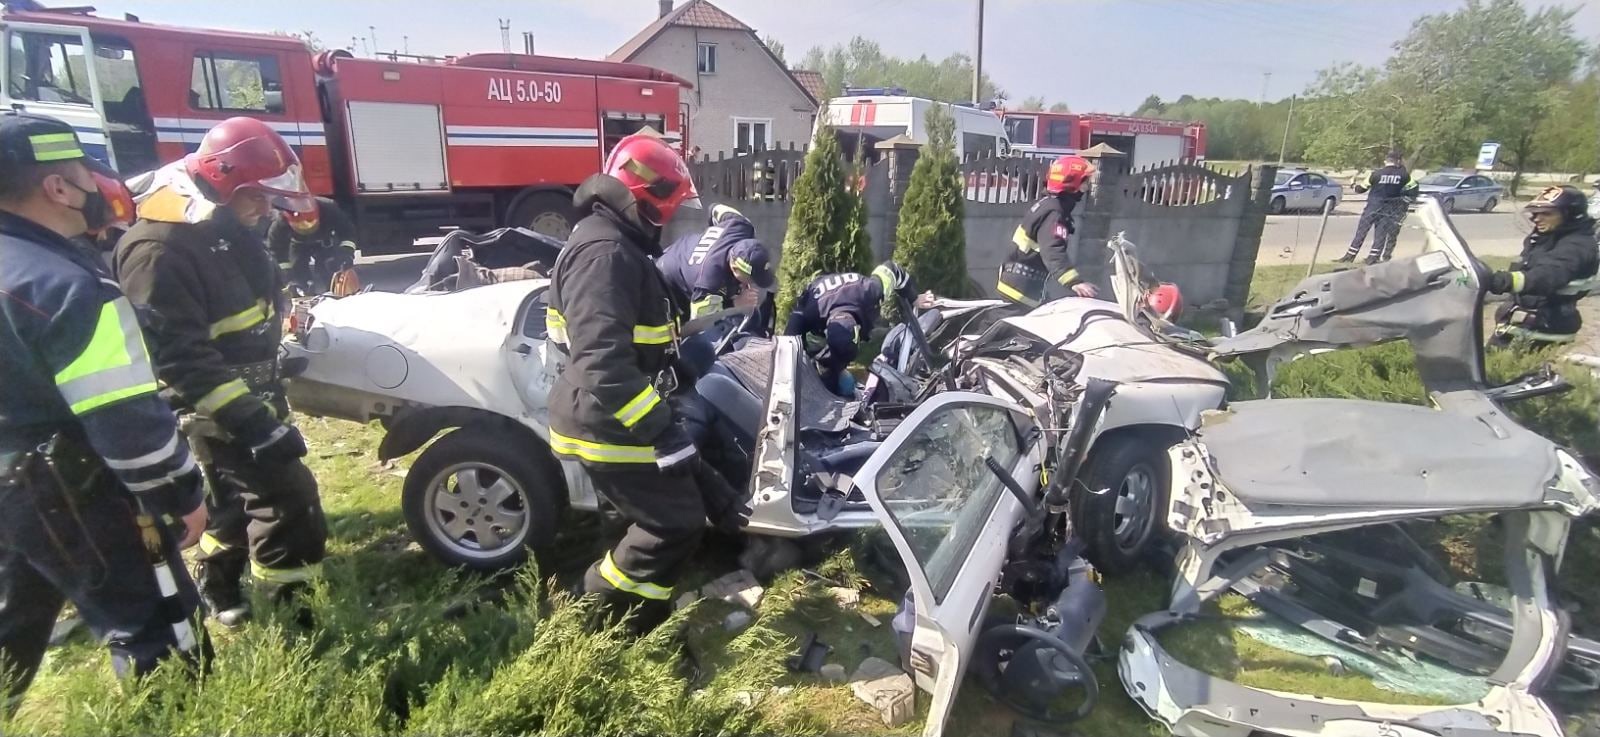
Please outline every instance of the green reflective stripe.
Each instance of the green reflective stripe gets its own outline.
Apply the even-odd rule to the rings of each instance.
[[[1024,305],[1032,307],[1038,306],[1039,302],[1026,296],[1018,290],[1006,284],[1002,281],[997,283],[996,289],[1004,296]]]
[[[1016,228],[1012,240],[1021,252],[1028,253],[1039,250],[1038,243],[1029,235],[1024,227],[1020,225]]]
[[[647,446],[634,446],[600,443],[573,438],[550,430],[550,444],[553,452],[597,463],[640,464],[655,464],[656,460],[653,447]]]
[[[1069,268],[1058,277],[1058,282],[1064,286],[1069,286],[1073,283],[1079,280],[1079,272],[1074,268]]]
[[[212,555],[232,549],[232,547],[213,536],[210,532],[204,532],[201,537],[198,544],[200,552],[205,555]]]
[[[652,326],[648,325],[636,325],[633,331],[633,341],[638,344],[656,345],[672,343],[671,325]]]
[[[735,257],[730,260],[730,265],[733,271],[743,274],[747,276],[753,273],[753,268],[748,260],[739,257]]]
[[[622,168],[632,173],[637,176],[647,184],[653,183],[660,179],[660,174],[650,167],[637,159],[631,159],[623,163]]]
[[[35,161],[39,163],[80,158],[85,156],[79,145],[76,136],[72,133],[56,133],[35,135],[29,137]]]
[[[627,428],[631,428],[639,422],[660,403],[661,397],[653,386],[647,385],[643,390],[613,415]]]
[[[258,300],[255,304],[241,312],[214,322],[210,325],[209,332],[210,337],[215,339],[227,334],[248,330],[266,321],[270,315],[269,306],[264,300]]]
[[[304,566],[285,568],[272,568],[266,567],[252,560],[251,565],[251,573],[254,578],[265,583],[280,584],[300,583],[310,581],[320,577],[320,564],[312,564]]]
[[[692,304],[691,307],[690,319],[694,319],[709,314],[719,311],[723,304],[723,298],[719,295],[710,295],[699,301]]]
[[[233,379],[217,387],[200,399],[195,405],[196,411],[202,414],[213,416],[228,404],[248,394],[248,388],[240,379]]]
[[[546,330],[547,338],[552,342],[563,346],[568,345],[570,341],[566,328],[566,322],[563,315],[553,307],[546,307]]]
[[[54,376],[58,390],[75,414],[83,414],[116,401],[153,392],[158,388],[131,303],[121,296],[102,305],[92,336],[82,352]]]
[[[1511,291],[1514,293],[1521,293],[1526,285],[1526,277],[1524,272],[1518,271],[1511,271]]]
[[[601,576],[616,589],[648,599],[665,601],[670,597],[670,590],[652,583],[636,581],[624,573],[616,565],[612,555],[609,551],[597,570]]]

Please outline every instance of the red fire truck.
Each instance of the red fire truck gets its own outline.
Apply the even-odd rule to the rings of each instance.
[[[1168,161],[1204,159],[1205,153],[1206,131],[1203,123],[1174,121],[1092,113],[1087,114],[1005,111],[1002,115],[1012,150],[1023,155],[1050,157],[1082,151],[1103,142],[1126,155],[1131,168],[1136,169]]]
[[[624,136],[647,127],[684,146],[687,118],[678,98],[687,81],[643,65],[500,53],[440,59],[355,58],[345,51],[314,53],[295,37],[182,28],[97,17],[87,8],[47,10],[28,0],[8,3],[0,23],[8,53],[0,56],[0,106],[55,116],[73,125],[90,152],[130,176],[178,159],[195,149],[205,132],[221,119],[244,114],[267,122],[297,148],[311,189],[339,200],[357,218],[365,250],[408,250],[414,238],[437,234],[442,227],[488,228],[516,224],[563,237],[571,228],[571,189],[599,168],[605,154]]]

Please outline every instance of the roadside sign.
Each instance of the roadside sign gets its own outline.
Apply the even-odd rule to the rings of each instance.
[[[1482,170],[1492,169],[1496,159],[1500,144],[1495,142],[1485,142],[1481,147],[1479,152],[1476,167]]]

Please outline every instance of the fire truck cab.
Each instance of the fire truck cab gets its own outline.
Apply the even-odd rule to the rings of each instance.
[[[1078,152],[1103,143],[1123,154],[1130,168],[1135,170],[1171,161],[1205,159],[1205,127],[1203,123],[1174,121],[1101,114],[1052,113],[1029,111],[1004,111],[1001,116],[1014,150],[1021,155],[1051,158]]]
[[[88,152],[112,165],[125,177],[152,170],[192,152],[212,125],[231,116],[250,116],[268,123],[298,151],[307,183],[315,193],[334,197],[356,218],[364,252],[408,251],[416,238],[437,235],[442,228],[486,229],[516,224],[563,238],[572,226],[571,192],[584,178],[598,171],[606,153],[622,136],[648,128],[681,147],[687,125],[678,92],[689,83],[662,71],[639,65],[515,54],[479,54],[439,59],[415,57],[355,58],[343,50],[315,54],[297,37],[181,28],[94,16],[88,8],[45,10],[30,0],[7,2],[0,23],[6,53],[0,56],[0,105],[56,117],[75,127]]]

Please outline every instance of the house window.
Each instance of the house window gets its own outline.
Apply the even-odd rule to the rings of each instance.
[[[771,119],[758,119],[734,118],[736,147],[735,155],[745,154],[770,149],[772,145]]]
[[[1044,145],[1052,147],[1073,147],[1072,125],[1070,121],[1060,120],[1051,120],[1046,130]]]
[[[715,74],[717,70],[717,45],[714,43],[698,43],[698,56],[697,71],[701,74]]]
[[[279,114],[284,112],[282,83],[277,60],[274,56],[245,55],[201,52],[194,56],[190,95],[190,104],[193,109],[259,112]]]

